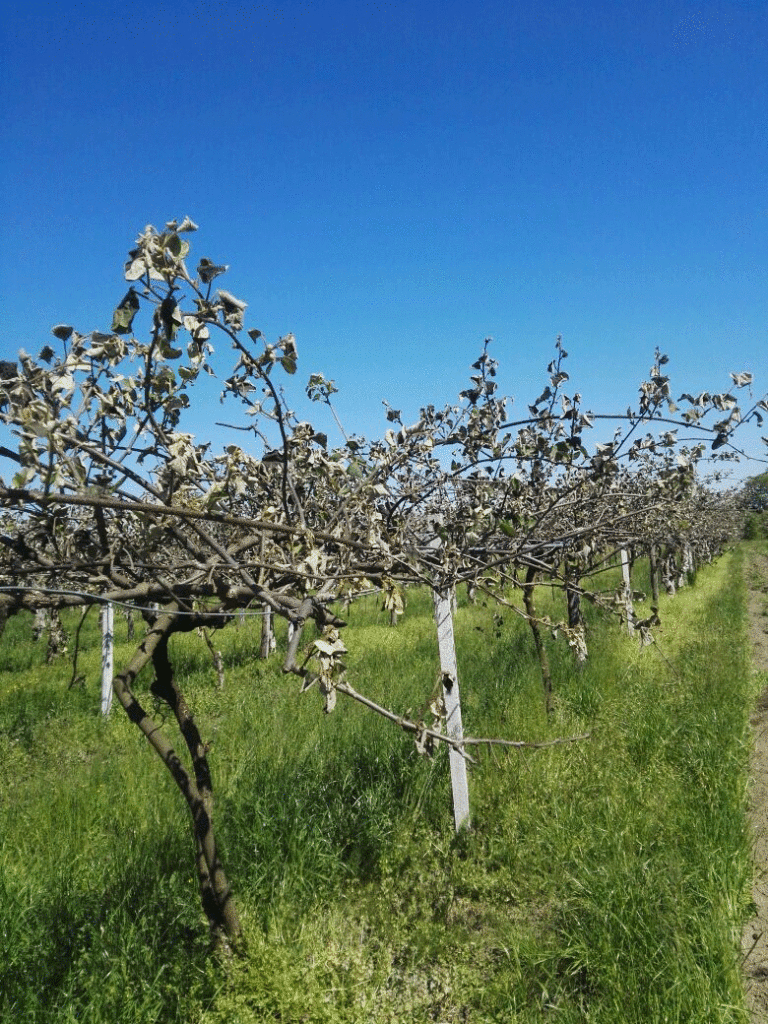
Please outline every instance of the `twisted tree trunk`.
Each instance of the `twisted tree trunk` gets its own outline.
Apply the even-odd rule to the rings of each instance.
[[[237,939],[241,933],[240,921],[228,881],[218,854],[212,820],[213,794],[207,751],[193,717],[175,680],[168,652],[168,641],[172,633],[191,630],[202,624],[194,617],[180,619],[171,612],[160,615],[148,631],[142,643],[126,669],[113,679],[114,692],[129,718],[143,733],[170,773],[186,800],[192,820],[197,870],[202,908],[208,920],[214,941],[219,942]],[[177,753],[139,702],[131,688],[138,674],[150,660],[157,674],[151,688],[153,693],[171,707],[192,761],[194,779],[185,767]]]

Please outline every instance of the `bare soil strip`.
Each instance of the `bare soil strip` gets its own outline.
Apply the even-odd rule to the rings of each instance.
[[[745,978],[746,998],[752,1024],[768,1024],[768,688],[758,698],[751,720],[753,731],[753,746],[750,763],[751,779],[750,802],[750,814],[754,836],[754,848],[755,878],[753,888],[753,899],[756,909],[756,915],[745,928],[742,937],[743,968]],[[749,627],[753,668],[756,673],[768,673],[768,557],[754,550],[744,564],[747,576]]]

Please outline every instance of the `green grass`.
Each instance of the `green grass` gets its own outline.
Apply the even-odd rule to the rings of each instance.
[[[463,712],[468,733],[535,740],[592,732],[589,742],[515,754],[481,752],[470,774],[473,828],[453,836],[446,752],[424,761],[404,734],[348,701],[324,717],[317,692],[298,693],[297,679],[280,674],[279,658],[258,662],[258,623],[229,627],[214,637],[228,664],[224,693],[217,689],[206,647],[194,634],[174,638],[171,655],[211,753],[219,841],[248,939],[242,957],[212,959],[198,906],[186,809],[169,777],[118,708],[106,722],[99,717],[99,644],[95,618],[84,629],[83,686],[68,690],[70,665],[46,666],[44,644],[32,644],[29,621],[10,621],[0,649],[0,1019],[28,1024],[167,1024],[458,1022],[745,1022],[738,968],[739,929],[749,910],[749,839],[745,821],[748,718],[755,684],[748,670],[739,552],[698,573],[695,585],[662,602],[659,646],[642,650],[588,607],[590,660],[578,671],[563,643],[548,642],[556,698],[555,715],[548,721],[530,631],[510,610],[461,602],[457,620]],[[374,598],[352,606],[346,637],[350,682],[381,703],[416,714],[439,674],[429,595],[412,592],[404,619],[392,630]],[[118,616],[117,665],[130,651]],[[549,588],[541,588],[541,611],[551,611]]]

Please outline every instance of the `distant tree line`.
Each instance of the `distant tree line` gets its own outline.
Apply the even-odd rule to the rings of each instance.
[[[768,471],[747,479],[742,491],[742,497],[746,514],[744,524],[744,538],[748,540],[768,539]]]

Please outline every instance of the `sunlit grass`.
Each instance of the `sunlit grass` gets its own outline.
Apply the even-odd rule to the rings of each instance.
[[[659,645],[644,650],[588,607],[590,660],[579,670],[564,644],[548,641],[556,701],[554,717],[545,714],[541,680],[528,629],[511,611],[460,600],[457,622],[463,713],[468,734],[537,740],[590,732],[590,741],[521,754],[481,752],[470,772],[473,829],[453,836],[446,752],[424,761],[409,738],[348,700],[324,717],[320,695],[280,672],[279,657],[258,661],[258,619],[232,625],[211,638],[227,662],[224,692],[217,688],[208,649],[195,634],[173,638],[173,662],[211,750],[219,841],[248,936],[245,954],[227,961],[211,960],[197,897],[187,813],[171,780],[118,708],[105,722],[99,714],[99,641],[96,617],[83,631],[82,684],[69,689],[71,665],[46,666],[44,645],[31,643],[30,622],[10,621],[0,649],[0,814],[0,1018],[28,1022],[259,1024],[265,1021],[354,1022],[485,1021],[724,1022],[743,1021],[737,956],[739,924],[748,911],[749,845],[744,816],[750,690],[740,576],[728,555],[672,600],[662,599]],[[374,597],[350,608],[348,673],[357,688],[398,711],[418,713],[439,675],[430,596],[412,592],[405,616],[394,630]],[[131,651],[118,618],[117,665]],[[540,608],[558,618],[562,611],[542,587]]]

